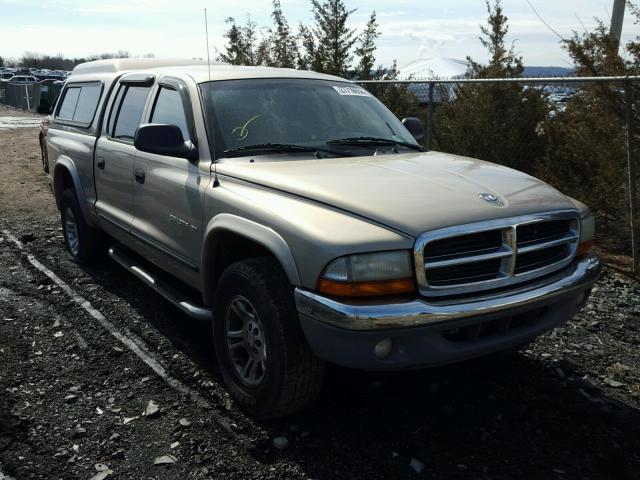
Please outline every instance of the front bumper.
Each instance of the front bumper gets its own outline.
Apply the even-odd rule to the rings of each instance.
[[[303,289],[295,289],[295,299],[301,322],[307,340],[314,352],[325,360],[345,366],[366,370],[389,370],[413,368],[451,363],[472,358],[526,343],[542,333],[572,318],[586,299],[592,286],[600,276],[601,264],[597,254],[591,253],[551,276],[508,291],[454,301],[429,301],[419,298],[408,299],[394,303],[364,301],[340,302]],[[381,341],[386,342],[383,349],[379,348]],[[497,328],[496,332],[484,334]]]

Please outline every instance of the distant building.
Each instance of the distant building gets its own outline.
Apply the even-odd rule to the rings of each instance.
[[[455,79],[464,78],[468,68],[468,64],[466,60],[462,60],[445,57],[423,57],[413,61],[398,70],[398,80],[432,80]],[[425,105],[429,103],[428,83],[413,83],[408,88],[418,99],[421,104]],[[434,90],[434,104],[447,100],[454,93],[447,87],[441,87]]]
[[[463,78],[468,68],[468,64],[466,60],[462,60],[445,57],[425,57],[414,60],[399,70],[398,78],[403,80],[414,79],[450,79]]]

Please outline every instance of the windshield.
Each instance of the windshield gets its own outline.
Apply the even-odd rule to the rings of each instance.
[[[216,157],[232,156],[231,150],[255,145],[276,144],[327,148],[327,142],[339,139],[364,137],[381,138],[417,145],[413,137],[396,117],[379,101],[363,88],[349,83],[333,81],[300,79],[249,79],[209,82],[201,85],[209,129],[213,128]],[[334,149],[340,148],[346,152],[351,147],[330,145]]]

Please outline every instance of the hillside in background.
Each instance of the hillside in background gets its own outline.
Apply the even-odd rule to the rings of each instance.
[[[416,79],[439,78],[443,79],[458,78],[462,78],[467,74],[468,65],[466,60],[443,57],[423,57],[413,61],[399,69],[398,76],[399,79]],[[570,68],[553,66],[526,66],[523,75],[525,77],[552,77],[569,76],[574,74],[574,69]]]
[[[548,66],[526,66],[523,75],[525,77],[549,77],[568,76],[572,76],[575,74],[575,70],[571,68]]]

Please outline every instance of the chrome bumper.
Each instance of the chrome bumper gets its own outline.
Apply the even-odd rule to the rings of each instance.
[[[519,309],[552,302],[561,297],[571,294],[579,294],[591,288],[601,273],[601,262],[596,253],[592,253],[576,261],[550,277],[528,284],[520,289],[455,301],[427,301],[417,298],[391,303],[379,301],[337,301],[300,288],[295,289],[295,301],[299,314],[307,318],[345,329],[354,330],[372,330],[392,328],[421,326],[497,313],[502,311]]]

